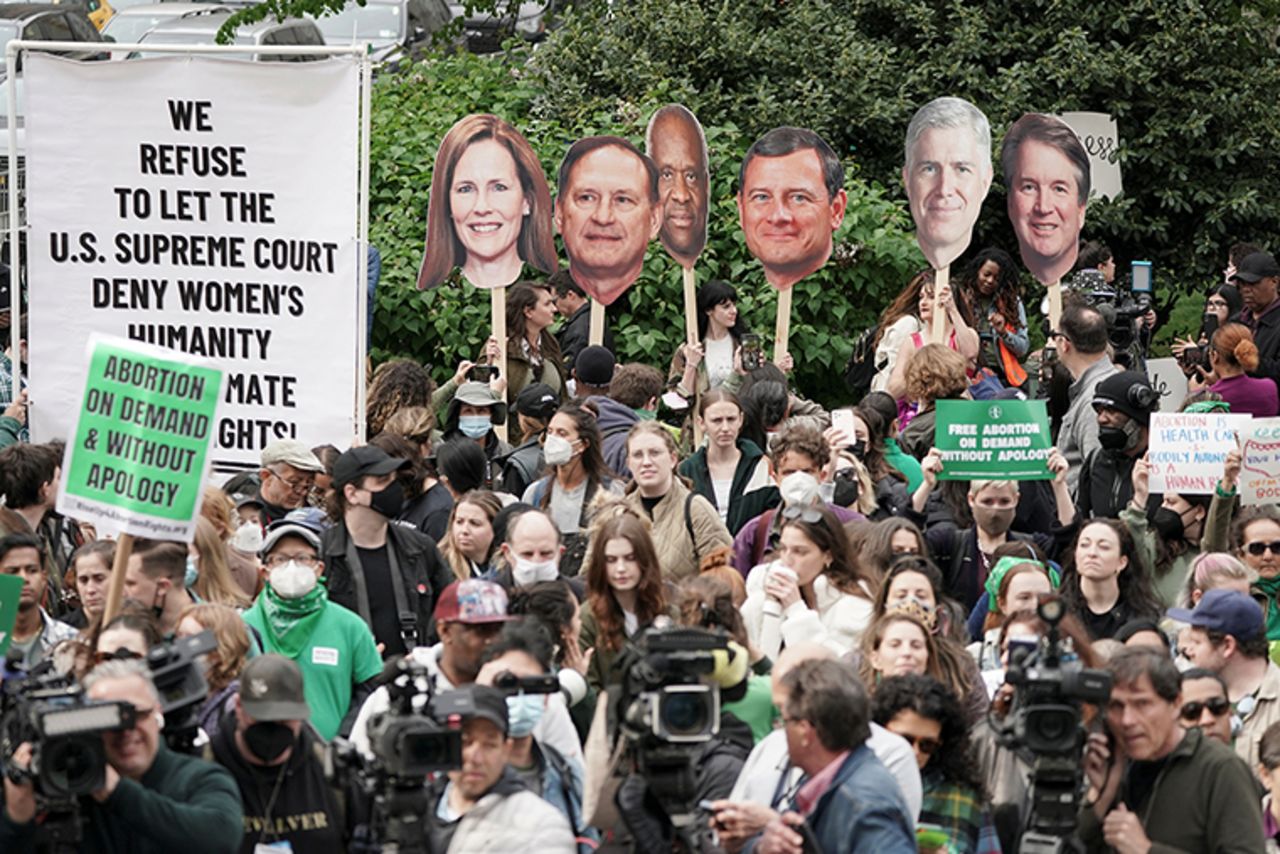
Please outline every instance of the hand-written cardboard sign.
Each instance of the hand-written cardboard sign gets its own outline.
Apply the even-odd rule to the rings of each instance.
[[[1023,264],[1040,283],[1049,285],[1059,282],[1075,265],[1091,186],[1091,167],[1089,155],[1077,134],[1062,119],[1039,113],[1028,113],[1011,126],[1004,139],[1001,153],[1007,197],[1008,214],[1019,244]]]
[[[1066,112],[1058,116],[1077,133],[1089,155],[1092,175],[1092,189],[1095,196],[1104,200],[1118,197],[1122,192],[1122,178],[1119,154],[1120,144],[1116,120],[1110,114],[1094,112]]]
[[[474,114],[459,120],[441,141],[433,168],[425,251],[417,282],[419,290],[438,286],[456,266],[461,268],[465,279],[478,288],[490,289],[508,286],[518,280],[524,262],[549,275],[558,268],[551,222],[551,196],[541,163],[528,141],[510,124],[494,115]]]
[[[1239,488],[1242,504],[1280,504],[1280,418],[1253,419],[1240,434],[1242,457],[1242,465]]]
[[[90,339],[88,364],[79,413],[65,450],[57,507],[59,512],[82,520],[100,520],[134,536],[191,541],[210,459],[210,449],[223,379],[221,370],[177,352],[96,335]]]
[[[1053,478],[1046,465],[1052,445],[1045,401],[962,401],[940,400],[936,404],[937,410],[934,445],[942,455],[943,470],[938,476],[940,480],[998,479],[1003,480],[1044,480]]]
[[[992,181],[990,125],[985,115],[974,105],[960,98],[943,97],[935,99],[919,109],[911,120],[904,145],[905,162],[902,177],[917,230],[917,242],[926,258],[935,269],[947,267],[968,248],[972,231]]]
[[[271,440],[287,437],[345,446],[355,433],[357,366],[363,371],[365,354],[357,311],[367,295],[359,288],[359,271],[367,263],[357,239],[359,65],[352,58],[310,63],[238,62],[193,56],[84,64],[36,53],[22,59],[27,103],[28,196],[30,213],[31,315],[31,433],[39,439],[68,436],[83,375],[80,348],[94,332],[141,341],[207,358],[226,372],[226,405],[215,428],[215,464],[226,470],[258,468],[261,451]]]
[[[784,291],[822,267],[832,255],[834,231],[842,224],[847,202],[842,164],[828,143],[811,130],[783,126],[767,132],[750,147],[745,155],[737,201],[741,225],[749,252],[763,265],[766,279],[777,290]]]
[[[597,136],[578,140],[568,149],[559,169],[560,179],[554,206],[554,222],[563,239],[573,280],[593,299],[607,307],[633,286],[641,271],[649,242],[658,236],[664,218],[659,196],[658,172],[651,159],[628,140],[615,136]]]
[[[0,575],[0,656],[4,656],[7,652],[12,640],[12,629],[15,624],[22,590],[25,582],[21,576],[15,575]]]
[[[1182,495],[1212,494],[1222,474],[1227,453],[1237,447],[1237,434],[1249,428],[1250,416],[1241,414],[1153,413],[1151,417],[1149,446],[1150,476],[1149,488],[1152,493],[1174,493]]]
[[[696,117],[682,105],[668,105],[657,110],[651,118],[646,133],[646,152],[657,168],[662,220],[659,236],[663,246],[671,257],[685,269],[693,268],[706,243],[709,206],[709,164],[705,134]]]

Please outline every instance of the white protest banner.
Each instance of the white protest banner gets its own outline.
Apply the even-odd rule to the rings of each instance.
[[[1173,492],[1182,495],[1212,494],[1222,473],[1226,454],[1237,446],[1237,434],[1246,430],[1251,419],[1249,415],[1213,413],[1154,413],[1151,417],[1149,445],[1149,456],[1151,465],[1149,489],[1153,493]]]
[[[1240,435],[1242,455],[1242,463],[1239,487],[1242,504],[1280,504],[1280,418],[1253,419]]]
[[[24,60],[31,294],[31,428],[37,438],[67,437],[80,404],[83,344],[93,332],[144,342],[203,357],[226,374],[212,457],[216,469],[256,468],[262,446],[281,437],[347,446],[355,433],[357,368],[363,365],[358,232],[358,62],[350,57],[310,63],[238,61],[188,56],[82,64],[32,52]]]
[[[1146,366],[1152,387],[1160,397],[1160,409],[1170,413],[1180,408],[1188,393],[1189,388],[1187,379],[1174,357],[1147,359]]]
[[[222,372],[203,361],[172,350],[94,334],[90,340],[79,404],[65,450],[57,500],[58,512],[83,520],[94,520],[126,534],[191,542],[209,465],[209,452],[223,379]]]
[[[1119,158],[1119,139],[1117,123],[1110,114],[1094,112],[1066,112],[1058,116],[1077,133],[1089,154],[1092,174],[1092,195],[1104,200],[1114,198],[1122,194],[1122,179]]]

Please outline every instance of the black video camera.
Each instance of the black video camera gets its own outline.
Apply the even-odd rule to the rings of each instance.
[[[728,652],[728,639],[724,633],[694,628],[647,629],[633,644],[626,657],[622,696],[619,707],[622,732],[633,742],[680,744],[707,742],[719,732],[720,707],[719,688],[705,679],[717,668],[716,651]]]
[[[194,741],[199,729],[199,712],[208,696],[208,687],[200,657],[217,650],[216,638],[210,629],[195,635],[177,639],[168,644],[152,648],[146,658],[152,681],[161,699],[161,711],[165,717],[164,736],[169,747],[179,752],[194,753]]]
[[[462,760],[461,719],[475,710],[470,694],[464,691],[432,693],[430,676],[425,666],[410,656],[405,656],[388,665],[388,689],[390,700],[387,710],[370,716],[367,732],[373,759],[370,771],[376,776],[409,784],[420,785],[428,775],[460,768]],[[423,715],[415,706],[417,697],[422,699]]]

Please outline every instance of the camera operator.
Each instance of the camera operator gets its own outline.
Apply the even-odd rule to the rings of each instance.
[[[900,852],[917,850],[911,812],[892,776],[866,744],[870,736],[870,700],[865,688],[847,665],[833,661],[808,661],[796,665],[781,681],[788,696],[782,710],[790,760],[806,774],[790,799],[789,810],[769,822],[755,850],[761,854],[798,854],[803,850],[816,850],[829,854],[849,852]]]
[[[260,847],[288,845],[295,854],[328,854],[342,849],[344,842],[343,811],[325,777],[322,742],[307,722],[311,714],[304,694],[303,673],[295,662],[277,654],[266,654],[253,659],[242,672],[233,712],[227,715],[211,742],[207,757],[226,768],[234,777],[244,803],[243,835],[239,848],[241,854],[253,854]]]
[[[144,663],[137,661],[109,661],[98,666],[82,680],[90,700],[132,704],[136,717],[133,728],[106,732],[102,738],[108,764],[104,785],[82,801],[83,833],[82,852],[118,852],[132,854],[226,854],[237,849],[242,833],[242,804],[234,781],[223,767],[169,750],[160,735],[165,721],[160,710],[161,700]],[[6,775],[4,816],[0,819],[0,849],[8,854],[36,851],[39,832],[36,797],[33,782],[16,783]],[[27,770],[32,754],[32,745],[24,742],[10,758],[10,765]]]
[[[761,740],[751,752],[728,799],[714,802],[715,824],[726,851],[737,851],[749,839],[762,831],[784,806],[783,801],[795,787],[803,772],[789,758],[786,725]],[[919,812],[922,801],[922,784],[914,751],[905,740],[872,722],[866,744],[890,773],[908,805],[908,816],[913,819]],[[776,707],[785,708],[788,694],[783,678],[794,668],[805,661],[835,660],[835,653],[828,647],[813,642],[787,648],[781,654],[772,671],[772,696]]]
[[[1179,722],[1181,708],[1178,671],[1165,651],[1133,646],[1117,653],[1106,666],[1114,681],[1106,715],[1107,733],[1090,734],[1085,752],[1085,770],[1091,787],[1086,805],[1080,811],[1077,830],[1088,851],[1114,850],[1120,854],[1137,854],[1157,850],[1232,852],[1258,852],[1264,850],[1257,785],[1246,766],[1227,747],[1196,729],[1185,730]]]
[[[529,790],[516,771],[508,766],[512,748],[507,699],[498,689],[482,685],[472,685],[460,690],[470,693],[474,710],[462,715],[462,768],[448,772],[447,782],[432,798],[429,813],[433,850],[455,854],[489,854],[500,851],[558,852],[576,854],[574,834],[563,814],[537,794]]]
[[[1082,519],[1097,517],[1117,517],[1133,496],[1131,479],[1135,461],[1144,455],[1148,449],[1150,416],[1159,406],[1159,396],[1153,389],[1145,374],[1132,371],[1125,371],[1110,376],[1100,382],[1093,392],[1092,407],[1096,414],[1099,446],[1085,458],[1078,481],[1077,504]],[[1159,495],[1147,502],[1146,513],[1153,514],[1160,505]]]
[[[0,539],[0,574],[20,576],[24,582],[20,593],[17,613],[12,631],[11,648],[21,653],[21,666],[28,671],[47,659],[59,642],[77,637],[76,629],[51,617],[41,605],[48,587],[43,546],[40,539],[33,534],[13,533]]]
[[[582,808],[584,771],[580,761],[566,757],[553,747],[542,743],[534,736],[534,730],[545,714],[550,695],[543,693],[519,693],[507,695],[510,748],[508,764],[531,791],[538,794],[563,814],[579,837],[579,850],[591,851],[595,844],[584,839],[587,830]],[[515,679],[544,676],[551,670],[552,645],[549,632],[539,620],[527,617],[522,621],[505,625],[502,634],[484,653],[485,661],[475,683],[507,690],[504,682]]]

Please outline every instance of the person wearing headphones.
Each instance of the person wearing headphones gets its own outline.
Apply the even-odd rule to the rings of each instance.
[[[1144,373],[1125,371],[1107,376],[1094,389],[1092,404],[1097,420],[1099,446],[1086,456],[1079,478],[1076,502],[1081,518],[1107,517],[1116,518],[1133,497],[1132,475],[1135,464],[1148,450],[1150,415],[1159,409],[1159,396]],[[1151,518],[1161,505],[1162,495],[1147,498],[1147,515]]]

